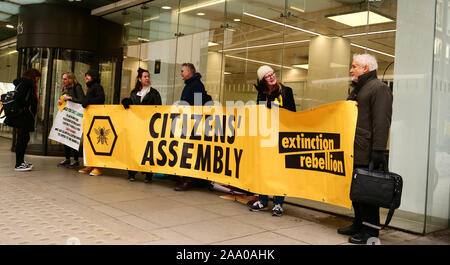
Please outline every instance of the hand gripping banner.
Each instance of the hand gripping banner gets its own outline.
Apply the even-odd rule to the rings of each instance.
[[[304,198],[350,208],[351,204],[349,196],[353,166],[353,150],[357,113],[357,108],[354,101],[340,101],[301,112],[292,112],[275,107],[268,109],[263,105],[203,106],[132,106],[126,110],[120,105],[91,105],[85,110],[83,119],[84,141],[84,149],[87,166],[101,167],[170,174],[205,179],[237,187],[254,193]]]

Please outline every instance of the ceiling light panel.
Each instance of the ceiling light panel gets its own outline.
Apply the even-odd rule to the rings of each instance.
[[[11,15],[0,13],[0,21],[7,21],[11,16]]]
[[[9,0],[9,2],[15,3],[21,5],[33,4],[42,3],[46,1],[47,0]]]
[[[259,64],[261,64],[273,66],[280,68],[293,69],[292,67],[284,66],[277,64],[275,64],[263,61],[255,60],[241,57],[228,55],[225,55],[225,57],[227,57],[235,59],[242,60]]]
[[[371,35],[387,33],[396,32],[395,28],[394,30],[388,30],[372,32],[366,32],[354,34],[344,35],[341,37],[355,37],[360,36]]]
[[[390,57],[395,58],[395,56],[381,51],[369,48],[364,46],[358,45],[354,43],[350,43],[350,45],[356,47],[366,50],[374,52],[380,54]]]
[[[181,8],[180,7],[179,13],[183,13],[187,12],[201,8],[212,6],[218,4],[223,3],[226,1],[224,0],[214,0],[212,1],[207,1],[201,2],[197,4]]]
[[[19,11],[20,5],[15,4],[7,2],[2,2],[4,1],[0,2],[0,8],[1,12],[15,15],[19,13]]]
[[[285,27],[300,31],[318,36],[321,36],[321,34],[311,31],[307,30],[297,27],[286,24],[273,20],[269,19],[259,16],[249,13],[245,12],[243,14],[251,17],[259,19],[265,21],[273,23],[281,26],[285,26]]]
[[[356,27],[360,26],[377,24],[390,22],[394,21],[391,19],[371,11],[360,11],[362,12],[357,12],[345,14],[331,16],[327,16],[327,18],[335,21],[352,27]]]
[[[293,67],[300,68],[306,70],[310,69],[309,68],[309,65],[307,64],[299,64],[297,65],[292,65]]]

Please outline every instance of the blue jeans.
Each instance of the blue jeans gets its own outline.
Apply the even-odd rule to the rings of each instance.
[[[274,205],[279,204],[280,204],[281,207],[283,203],[285,198],[284,196],[274,196],[273,199]],[[263,205],[267,206],[268,204],[269,199],[267,195],[259,195],[259,199]]]

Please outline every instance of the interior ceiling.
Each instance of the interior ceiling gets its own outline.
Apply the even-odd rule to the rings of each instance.
[[[127,45],[135,45],[140,44],[137,37],[154,41],[174,38],[177,31],[185,35],[201,32],[210,32],[208,39],[220,45],[209,47],[209,51],[218,51],[252,46],[295,41],[308,40],[316,35],[298,30],[298,28],[314,32],[327,37],[340,37],[353,34],[391,30],[396,30],[397,0],[383,0],[372,2],[357,0],[288,0],[288,7],[285,11],[285,1],[261,0],[227,0],[226,10],[224,19],[225,2],[220,3],[182,13],[178,16],[178,20],[173,18],[177,15],[178,0],[161,1],[157,0],[146,4],[144,9],[137,6],[105,16],[106,19],[125,25]],[[278,45],[230,51],[225,51],[226,55],[285,65],[308,63],[309,46],[308,42],[297,43],[292,44]],[[390,18],[394,22],[353,27],[328,19],[326,16],[368,10]],[[346,37],[351,43],[380,51],[393,56],[395,52],[395,31],[379,34]],[[241,66],[245,61],[234,58],[234,63],[226,64],[225,72],[240,72]],[[375,53],[381,66],[390,64],[394,59],[389,56]],[[207,1],[187,1],[181,1],[181,9],[195,4],[200,4]],[[351,46],[352,53],[361,53],[365,51],[361,48]],[[244,12],[272,20],[272,22],[247,15]],[[171,6],[176,8],[170,10],[162,10],[161,6]],[[280,16],[287,11],[288,16]],[[199,11],[205,14],[198,17]],[[229,29],[223,29],[225,24]],[[233,66],[237,69],[228,69]],[[297,9],[303,9],[304,13]]]
[[[96,8],[110,4],[120,0],[80,0],[82,1],[75,0],[71,1],[67,0],[0,0],[0,41],[13,37],[17,35],[16,27],[18,22],[18,15],[20,6],[25,5],[33,4],[46,3],[56,4],[69,7],[79,7],[91,10]],[[15,26],[12,29],[5,26],[9,24]]]

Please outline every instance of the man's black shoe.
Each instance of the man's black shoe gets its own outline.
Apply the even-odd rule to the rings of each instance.
[[[74,161],[74,162],[66,167],[71,168],[76,168],[80,166],[80,165],[79,161]]]
[[[70,164],[70,159],[65,159],[65,160],[58,163],[58,166],[65,166]]]
[[[151,183],[153,179],[152,176],[146,176],[144,182],[147,183]]]
[[[359,226],[352,224],[353,225],[344,228],[340,228],[336,231],[340,234],[344,235],[348,235],[352,236],[355,235],[360,232],[360,226]]]
[[[361,232],[357,234],[350,238],[349,237],[349,242],[355,244],[367,244],[368,239],[372,237],[372,236],[365,232]]]

